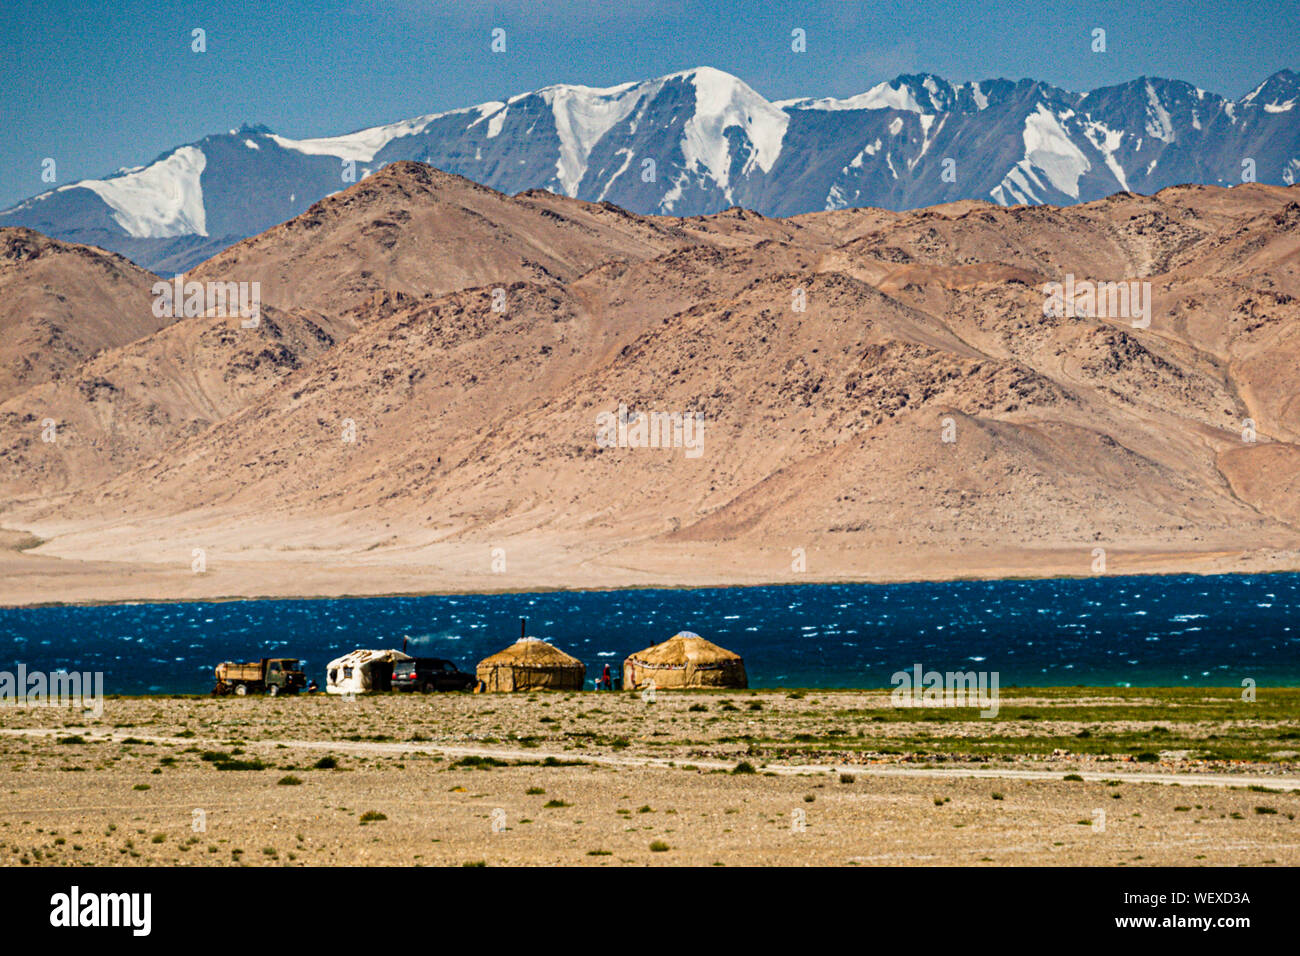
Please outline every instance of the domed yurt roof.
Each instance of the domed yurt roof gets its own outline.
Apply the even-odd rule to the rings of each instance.
[[[742,657],[691,632],[683,631],[664,642],[630,655],[624,660],[624,685],[628,690],[651,685],[662,688],[689,688],[710,687],[747,688],[747,678]]]
[[[689,663],[699,664],[726,661],[742,661],[740,655],[719,646],[692,632],[682,631],[663,642],[628,656],[644,664],[675,666],[683,666]]]
[[[480,665],[501,665],[506,664],[518,667],[584,667],[582,662],[551,644],[538,638],[526,637],[481,661]]]

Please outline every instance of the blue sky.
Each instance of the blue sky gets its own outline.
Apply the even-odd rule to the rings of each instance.
[[[603,86],[707,64],[735,74],[770,99],[809,95],[850,95],[904,72],[933,72],[954,80],[1031,77],[1081,91],[1149,74],[1182,79],[1235,98],[1281,68],[1300,69],[1297,35],[1300,0],[1097,2],[925,2],[690,0],[539,0],[505,3],[476,0],[234,0],[183,3],[158,0],[2,0],[0,21],[0,208],[41,190],[41,160],[56,158],[60,184],[147,162],[166,149],[248,121],[297,137],[337,133],[564,82]],[[807,31],[807,53],[792,54],[789,35],[796,26]],[[490,53],[490,30],[506,29],[507,53]],[[1091,53],[1091,30],[1107,30],[1107,53]],[[207,53],[190,50],[192,29],[206,30]]]

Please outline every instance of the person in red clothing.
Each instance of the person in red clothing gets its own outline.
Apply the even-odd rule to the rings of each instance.
[[[601,680],[601,689],[608,690],[612,690],[612,676],[609,664],[605,664],[603,670]]]

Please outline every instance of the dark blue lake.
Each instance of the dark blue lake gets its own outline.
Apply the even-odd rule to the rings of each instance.
[[[688,590],[640,590],[325,600],[287,600],[0,609],[0,671],[25,663],[29,670],[103,671],[108,693],[208,692],[212,666],[220,660],[297,655],[321,684],[327,661],[357,647],[399,647],[408,635],[411,653],[450,658],[466,669],[519,636],[519,617],[527,617],[529,635],[547,638],[587,663],[589,680],[608,662],[616,672],[625,655],[688,629],[743,655],[754,687],[886,687],[892,674],[920,663],[927,669],[998,671],[1002,685],[1238,686],[1248,676],[1261,686],[1300,685],[1300,574],[1176,576],[864,585],[818,585]]]

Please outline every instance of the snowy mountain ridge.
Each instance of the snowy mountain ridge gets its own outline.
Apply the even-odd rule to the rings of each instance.
[[[319,200],[395,160],[419,160],[508,193],[539,187],[580,199],[611,202],[635,212],[690,216],[741,205],[772,216],[867,205],[903,209],[968,198],[1005,204],[1079,203],[1120,191],[1150,192],[1186,181],[1229,185],[1242,181],[1245,169],[1261,182],[1290,183],[1300,174],[1300,74],[1284,69],[1235,102],[1180,81],[1146,77],[1080,94],[1030,80],[985,80],[954,84],[932,74],[899,76],[852,97],[769,101],[740,79],[707,66],[651,79],[604,88],[559,84],[512,97],[328,137],[294,139],[260,126],[247,126],[172,149],[151,163],[99,179],[61,185],[0,213],[0,226],[23,225],[62,239],[102,246],[157,271],[187,268],[234,242],[297,215]]]

